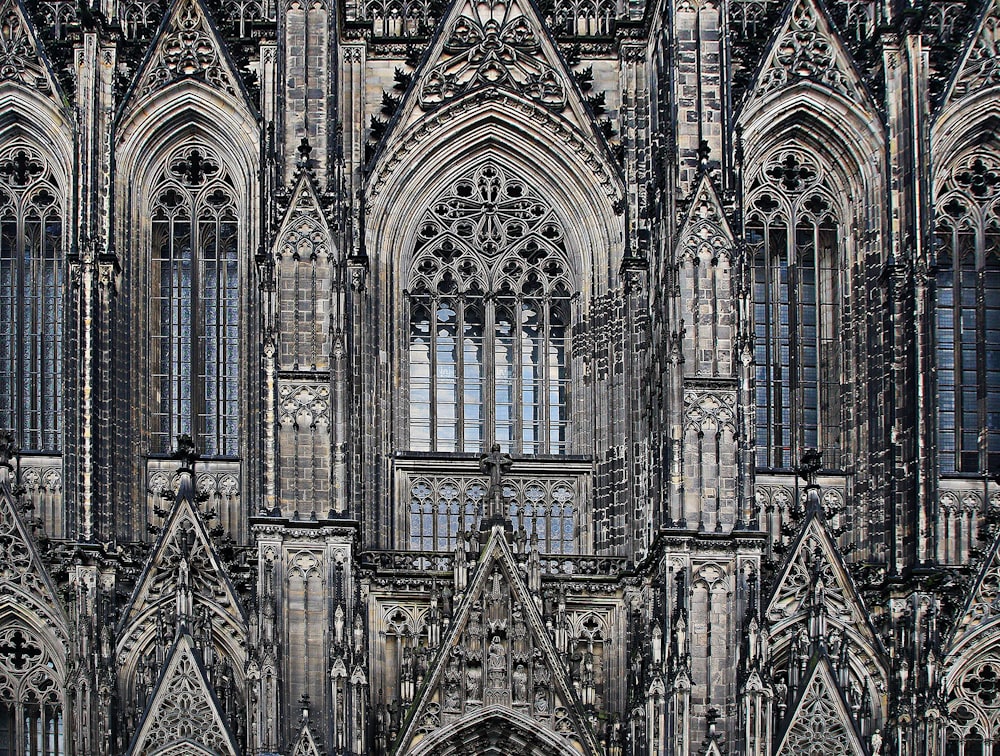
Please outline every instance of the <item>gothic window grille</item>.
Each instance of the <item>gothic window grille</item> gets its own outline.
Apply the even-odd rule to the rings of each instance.
[[[454,551],[464,534],[479,527],[487,490],[482,481],[457,478],[434,478],[421,476],[410,481],[410,504],[409,545],[411,549],[429,551]],[[515,534],[521,533],[525,542],[535,539],[541,552],[549,554],[577,554],[578,495],[571,480],[517,480],[505,483],[503,492]]]
[[[953,168],[939,194],[937,217],[936,317],[938,400],[938,440],[940,464],[943,472],[988,472],[1000,470],[1000,204],[1000,158],[996,153],[978,152],[963,159]]]
[[[480,452],[495,439],[505,451],[526,454],[565,454],[569,447],[569,375],[571,295],[562,228],[552,209],[525,184],[491,162],[458,180],[428,209],[420,223],[416,250],[409,278],[409,421],[410,449],[419,451]]]
[[[61,446],[63,280],[64,276],[62,208],[58,199],[59,193],[46,160],[28,146],[16,146],[0,154],[0,323],[4,324],[0,332],[0,428],[14,428],[23,450],[57,452]]]
[[[240,271],[239,260],[239,233],[234,186],[219,161],[201,147],[187,147],[172,155],[152,196],[151,282],[150,317],[152,393],[152,452],[170,452],[179,434],[190,434],[206,456],[236,456],[238,452]]]
[[[0,756],[62,756],[65,752],[65,732],[60,690],[56,678],[55,666],[44,647],[27,628],[8,623],[0,635]]]
[[[960,674],[952,690],[948,710],[949,725],[946,731],[945,756],[988,756],[1000,753],[1000,662],[994,655],[979,659]]]
[[[773,154],[760,168],[750,190],[745,231],[753,269],[756,376],[757,467],[783,469],[795,464],[806,448],[821,448],[825,465],[834,469],[842,465],[843,454],[841,409],[842,373],[840,305],[843,294],[841,275],[842,222],[826,172],[817,160],[797,150],[786,150]]]

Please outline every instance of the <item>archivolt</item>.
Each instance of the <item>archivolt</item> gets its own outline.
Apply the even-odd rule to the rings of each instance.
[[[434,117],[421,121],[385,154],[376,167],[367,186],[370,226],[367,232],[369,252],[383,264],[393,266],[406,259],[416,243],[419,217],[431,199],[442,194],[450,183],[489,160],[531,183],[550,203],[566,231],[566,247],[581,256],[581,269],[592,273],[593,285],[600,290],[610,285],[617,273],[624,245],[624,223],[619,211],[624,194],[621,177],[595,145],[588,142],[567,124],[540,124],[532,120],[501,96],[493,100],[457,108],[446,114],[436,110]],[[590,287],[589,276],[582,276],[581,287],[585,294]],[[437,128],[436,121],[446,115],[447,128]]]
[[[571,747],[567,741],[513,710],[495,708],[485,712],[481,710],[451,725],[443,727],[408,751],[408,756],[448,756],[471,753],[493,756],[504,756],[508,754],[521,754],[525,756],[580,756],[579,752]]]

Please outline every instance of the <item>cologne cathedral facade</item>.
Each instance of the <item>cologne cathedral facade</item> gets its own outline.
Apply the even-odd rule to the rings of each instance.
[[[0,0],[0,756],[657,756],[997,756],[1000,752],[1000,0],[95,0]]]

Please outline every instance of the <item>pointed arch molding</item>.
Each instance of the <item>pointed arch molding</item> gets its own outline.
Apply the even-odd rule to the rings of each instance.
[[[752,147],[744,162],[748,166],[754,165],[776,148],[789,146],[806,141],[810,147],[826,157],[831,165],[838,168],[848,189],[859,189],[874,200],[881,189],[881,178],[884,174],[884,133],[879,118],[851,101],[805,82],[778,91],[773,97],[754,103],[739,116],[738,122],[743,129],[742,144]]]
[[[580,756],[579,752],[570,745],[568,741],[542,727],[522,714],[505,707],[492,706],[483,708],[448,726],[421,741],[409,752],[409,756],[451,756],[471,752],[485,754],[519,753],[528,756]],[[491,737],[497,741],[496,746],[490,743]]]
[[[625,199],[623,179],[602,148],[545,109],[516,96],[494,90],[484,90],[442,107],[416,124],[384,153],[373,169],[366,189],[371,226],[367,233],[369,254],[388,265],[406,261],[416,239],[417,221],[430,199],[442,192],[447,184],[485,160],[493,159],[532,184],[548,198],[567,229],[567,246],[581,256],[582,270],[593,271],[593,281],[612,281],[622,257],[624,241],[624,218],[620,211]],[[583,276],[583,292],[588,294],[590,276]]]
[[[70,185],[69,177],[73,175],[73,127],[64,110],[51,99],[31,90],[5,82],[0,84],[0,144],[8,145],[15,141],[22,140],[30,143],[51,159],[57,182],[62,188]]]

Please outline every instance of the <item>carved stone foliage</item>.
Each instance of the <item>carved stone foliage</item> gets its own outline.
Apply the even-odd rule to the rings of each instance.
[[[862,746],[832,677],[827,669],[825,661],[820,661],[803,693],[798,706],[793,714],[776,756],[822,755],[827,756],[865,756],[865,750]]]
[[[233,97],[240,97],[236,82],[225,59],[221,41],[212,27],[202,4],[197,0],[184,0],[175,7],[172,16],[162,36],[156,41],[154,51],[139,82],[135,95],[140,99],[163,88],[179,79],[192,78],[205,82],[209,86]]]
[[[980,90],[1000,83],[1000,5],[994,0],[988,0],[979,26],[961,63],[951,90],[951,99],[957,99]]]
[[[330,390],[328,385],[295,383],[293,384],[282,384],[279,388],[279,423],[283,426],[293,426],[301,429],[330,425]]]
[[[15,0],[7,0],[0,5],[0,81],[12,81],[49,94],[53,89],[52,82],[41,54],[38,42],[27,20]]]
[[[768,60],[757,81],[756,94],[760,96],[789,86],[800,80],[810,80],[839,92],[853,100],[861,98],[845,52],[819,7],[811,0],[795,0],[787,21],[776,41]]]
[[[191,637],[185,633],[178,638],[130,750],[134,754],[152,753],[175,744],[186,743],[209,749],[220,756],[235,756],[240,752],[219,708]]]
[[[560,74],[547,61],[542,49],[541,34],[529,16],[523,12],[517,0],[490,0],[484,3],[467,3],[448,30],[440,58],[423,78],[418,95],[420,107],[428,110],[480,87],[498,87],[510,90],[553,110],[562,110],[567,104],[566,86]]]

